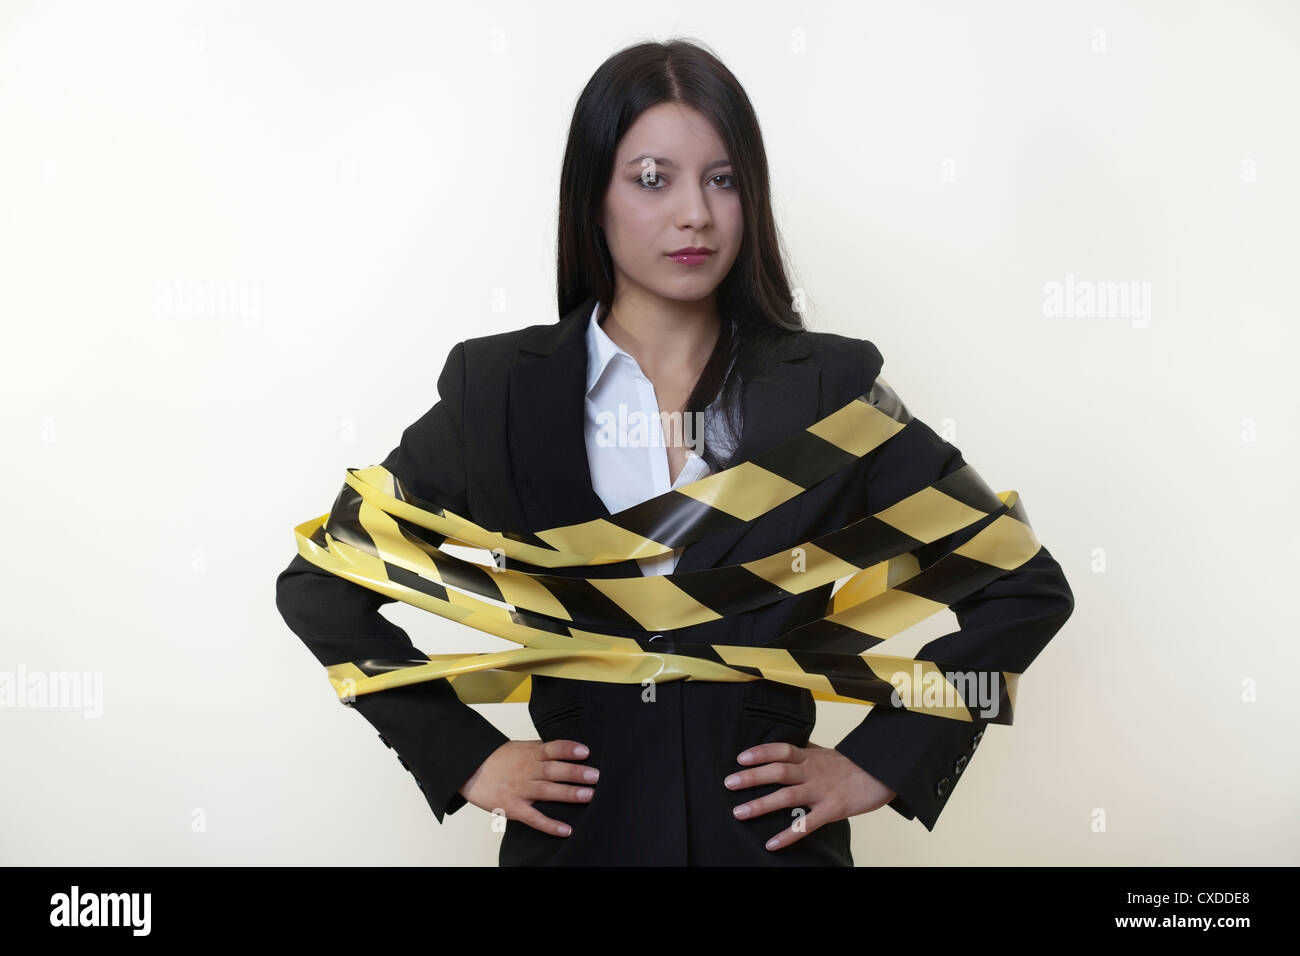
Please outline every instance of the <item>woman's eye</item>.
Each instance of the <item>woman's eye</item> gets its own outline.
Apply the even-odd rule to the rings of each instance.
[[[657,174],[646,173],[636,178],[636,181],[642,188],[648,191],[661,191],[663,178],[661,175]],[[713,177],[711,181],[721,179],[730,180],[729,185],[722,186],[721,188],[728,189],[735,189],[736,187],[733,174],[719,174]]]

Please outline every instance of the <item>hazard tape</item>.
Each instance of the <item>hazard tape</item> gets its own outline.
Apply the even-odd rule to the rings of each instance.
[[[885,653],[871,649],[1026,563],[1040,548],[1016,491],[994,493],[968,464],[906,498],[835,531],[742,564],[662,575],[583,578],[523,569],[577,568],[659,556],[740,522],[751,522],[848,467],[892,439],[911,417],[899,401],[879,402],[882,384],[762,454],[605,518],[531,533],[490,531],[434,502],[422,501],[386,467],[350,468],[331,512],[294,527],[298,550],[312,564],[366,588],[522,646],[500,652],[428,654],[415,658],[358,660],[327,667],[328,678],[345,704],[364,694],[444,678],[464,703],[527,702],[533,673],[569,679],[642,684],[675,680],[730,682],[764,680],[806,688],[819,700],[889,705],[957,720],[1012,724],[1017,674]],[[823,616],[757,646],[677,643],[670,654],[653,648],[651,636],[744,613],[846,578]],[[917,549],[984,521],[980,532],[920,570]],[[482,561],[450,554],[446,544],[484,551]],[[610,627],[644,636],[626,637],[603,632]]]

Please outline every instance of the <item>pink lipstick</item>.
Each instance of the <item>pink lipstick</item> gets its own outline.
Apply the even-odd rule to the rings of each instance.
[[[698,265],[707,261],[715,251],[706,247],[684,247],[667,254],[672,261],[687,265]]]

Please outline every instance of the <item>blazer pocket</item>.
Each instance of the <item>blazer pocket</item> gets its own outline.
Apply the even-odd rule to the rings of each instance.
[[[534,725],[539,731],[545,726],[549,726],[562,721],[582,718],[585,714],[585,705],[579,701],[565,703],[555,706],[543,713],[533,716]]]
[[[738,736],[735,753],[763,743],[786,742],[802,747],[807,745],[816,720],[816,708],[811,696],[796,688],[763,684],[756,684],[749,688],[742,702],[737,726]]]
[[[753,704],[742,707],[737,726],[737,737],[732,754],[739,754],[745,750],[762,744],[784,742],[803,748],[808,745],[815,720],[804,715],[782,709]],[[728,761],[734,764],[734,755]]]
[[[811,692],[794,686],[762,681],[747,685],[742,700],[742,711],[758,717],[763,717],[792,724],[799,727],[812,727],[816,718],[816,707]]]
[[[530,717],[538,731],[564,720],[582,718],[586,709],[580,682],[541,675],[534,675],[528,706]]]
[[[816,716],[810,717],[803,713],[765,703],[749,702],[742,705],[742,710],[746,713],[762,719],[768,719],[786,723],[802,728],[807,727],[810,731],[814,724]]]

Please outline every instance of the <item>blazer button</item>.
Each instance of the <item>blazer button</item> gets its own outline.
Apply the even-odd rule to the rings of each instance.
[[[658,633],[651,636],[648,641],[649,644],[653,645],[655,650],[665,653],[673,653],[675,650],[675,642],[673,637],[669,634]]]
[[[936,787],[936,794],[941,797],[945,795],[949,788],[950,782],[949,778],[945,776],[940,779]]]
[[[409,767],[403,758],[399,754],[398,759],[401,766],[409,772],[411,772]]]
[[[971,746],[973,748],[978,746],[986,730],[982,729],[974,734],[971,739]]]
[[[963,771],[968,761],[968,757],[965,755],[961,755],[956,759],[954,766],[954,773],[958,775]]]
[[[391,745],[383,735],[379,733],[379,739],[383,742],[385,746],[391,749]]]

